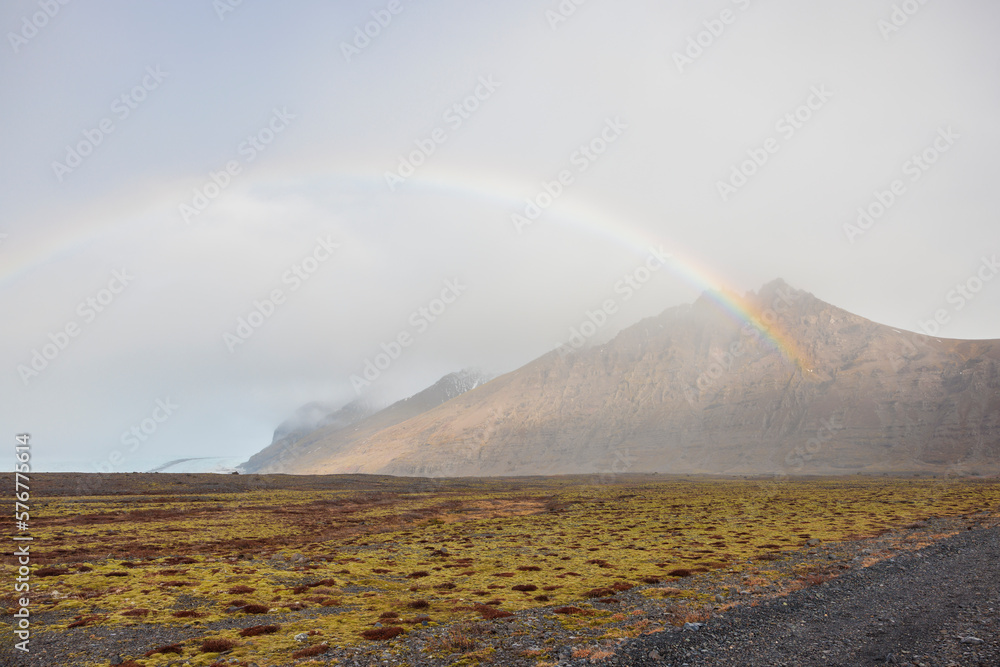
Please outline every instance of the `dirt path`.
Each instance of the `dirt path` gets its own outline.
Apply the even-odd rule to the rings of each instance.
[[[1000,666],[1000,527],[968,530],[921,550],[900,555],[867,568],[858,569],[835,580],[751,607],[741,607],[713,619],[699,630],[673,630],[635,640],[603,664],[641,667],[646,665],[701,666],[719,665],[762,666],[797,666],[815,665],[852,667],[889,664],[963,667],[972,666]]]

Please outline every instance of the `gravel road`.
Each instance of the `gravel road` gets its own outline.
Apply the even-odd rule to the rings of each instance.
[[[746,605],[714,618],[698,630],[674,630],[642,637],[621,648],[605,665],[653,666],[810,666],[925,665],[929,667],[1000,666],[1000,527],[970,529],[919,551],[904,553],[866,568],[859,568],[837,579],[750,607]],[[568,660],[564,665],[591,664]]]

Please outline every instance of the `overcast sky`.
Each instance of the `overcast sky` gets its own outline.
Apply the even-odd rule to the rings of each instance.
[[[464,366],[505,373],[554,348],[609,297],[621,306],[594,339],[600,339],[715,286],[746,292],[778,277],[839,307],[908,331],[944,311],[938,336],[1000,339],[1000,286],[997,184],[1000,180],[1000,5],[992,0],[795,2],[790,0],[507,2],[386,1],[333,3],[185,0],[166,3],[13,1],[2,4],[0,162],[0,438],[31,432],[34,467],[45,470],[146,470],[175,458],[210,456],[242,461],[269,443],[274,427],[307,401],[345,404],[384,345],[393,356],[362,391],[379,400],[397,400]],[[626,300],[616,284],[647,261],[651,244],[672,257]]]

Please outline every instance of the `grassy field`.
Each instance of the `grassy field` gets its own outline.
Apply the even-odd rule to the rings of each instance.
[[[778,578],[834,576],[824,571],[783,573],[767,568],[768,563],[812,545],[859,539],[934,517],[1000,510],[1000,485],[986,481],[855,478],[802,481],[675,479],[633,476],[598,485],[585,478],[420,481],[360,476],[301,478],[275,476],[119,475],[82,487],[72,476],[38,475],[32,479],[32,615],[46,619],[34,631],[48,633],[86,627],[206,628],[199,638],[149,645],[150,656],[133,656],[137,664],[155,667],[184,659],[193,665],[290,664],[339,646],[372,643],[387,651],[415,628],[441,628],[441,643],[427,649],[456,654],[456,665],[490,661],[453,632],[471,622],[501,622],[519,610],[538,609],[568,629],[621,622],[613,606],[616,595],[629,590],[670,608],[670,623],[698,620],[719,609],[717,578],[737,576],[746,587],[765,587]],[[81,652],[76,665],[102,664]],[[13,612],[13,594],[4,599]],[[72,495],[83,487],[90,495]]]

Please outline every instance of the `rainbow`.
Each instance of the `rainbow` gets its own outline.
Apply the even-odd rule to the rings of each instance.
[[[598,206],[579,197],[567,197],[558,201],[542,215],[543,224],[554,224],[610,242],[640,257],[646,257],[652,248],[663,246],[671,256],[666,269],[692,289],[705,294],[736,323],[758,333],[761,340],[780,353],[786,362],[804,368],[810,368],[807,356],[793,338],[783,330],[773,312],[750,303],[725,287],[726,283],[707,263],[695,261],[695,254],[679,245],[654,236],[637,224],[601,210]],[[22,248],[0,276],[0,289],[33,271],[72,255],[103,237],[124,227],[163,224],[163,219],[179,219],[175,210],[190,187],[181,186],[159,189],[159,197],[138,204],[133,214],[122,214],[118,219],[100,216],[101,223],[78,227],[58,238],[49,237],[26,250]],[[505,184],[502,179],[476,180],[467,173],[431,171],[428,165],[398,188],[401,194],[433,195],[468,200],[478,204],[486,202],[510,213],[523,209],[527,194],[522,184]],[[326,171],[293,180],[285,173],[274,171],[270,174],[257,172],[257,183],[272,183],[268,176],[279,182],[306,184],[317,189],[341,185],[354,191],[387,192],[382,173],[332,172]],[[529,240],[531,228],[524,231]]]
[[[602,211],[592,203],[579,202],[578,198],[570,198],[565,201],[561,200],[545,212],[544,221],[561,225],[577,232],[584,231],[596,237],[605,239],[641,257],[646,257],[651,249],[662,245],[672,255],[666,269],[696,291],[703,293],[736,323],[758,333],[766,344],[781,354],[785,361],[800,368],[809,369],[812,365],[799,344],[781,328],[775,313],[771,307],[751,303],[725,287],[727,282],[706,264],[693,261],[694,253],[685,250],[675,243],[666,243],[628,220]],[[416,177],[407,185],[448,196],[492,201],[511,213],[523,208],[526,197],[521,186],[502,188],[493,180],[487,188],[462,173],[449,173],[447,178],[421,179]]]

